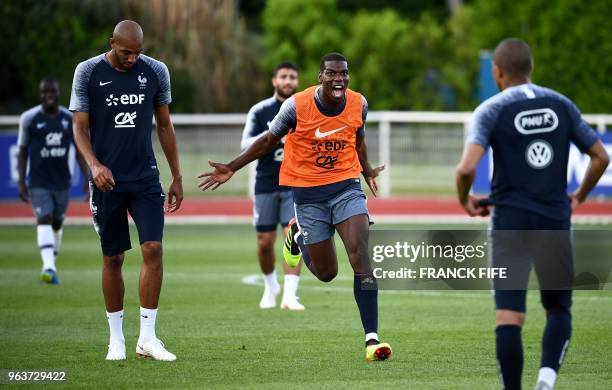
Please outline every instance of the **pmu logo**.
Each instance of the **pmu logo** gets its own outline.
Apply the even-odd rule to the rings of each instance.
[[[515,127],[520,133],[525,135],[552,132],[558,127],[559,121],[555,112],[549,108],[530,110],[519,112],[515,117],[514,121]]]
[[[321,155],[317,157],[315,164],[317,166],[326,169],[333,169],[335,166],[336,161],[337,163],[338,158],[337,156],[323,155]]]
[[[144,102],[145,94],[123,94],[118,97],[115,97],[114,94],[110,94],[106,100],[107,106],[130,105],[136,104],[140,105]]]
[[[133,128],[136,126],[135,125],[134,121],[137,115],[135,111],[131,113],[127,112],[125,113],[120,113],[115,116],[115,128]]]

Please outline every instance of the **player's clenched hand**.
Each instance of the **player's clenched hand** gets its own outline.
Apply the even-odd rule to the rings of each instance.
[[[209,165],[215,169],[211,172],[206,172],[199,175],[198,178],[206,178],[202,180],[198,186],[202,191],[206,191],[210,186],[214,190],[227,181],[233,176],[234,172],[227,165],[219,163],[213,162],[209,160]]]
[[[571,194],[570,193],[569,197],[571,204],[571,210],[572,212],[576,210],[583,202],[583,200],[580,200],[575,193]]]
[[[97,188],[104,192],[108,191],[112,191],[115,185],[112,173],[107,167],[99,163],[95,163],[90,168],[92,177]]]
[[[169,188],[168,193],[168,199],[167,212],[172,213],[179,209],[183,199],[183,194],[182,177],[177,177],[179,178],[174,178]]]
[[[483,206],[478,203],[480,201],[476,197],[469,195],[467,201],[461,204],[464,209],[468,215],[473,216],[479,216],[484,217],[490,215],[490,210],[488,206]]]
[[[379,174],[386,167],[383,165],[378,167],[377,167],[368,171],[363,171],[363,175],[366,180],[366,182],[375,197],[377,196],[378,189],[377,184],[375,179]]]
[[[24,202],[29,203],[29,192],[25,183],[21,182],[19,182],[18,188],[19,194],[19,198]]]

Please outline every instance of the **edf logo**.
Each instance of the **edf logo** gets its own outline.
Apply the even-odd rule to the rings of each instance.
[[[145,94],[123,94],[118,97],[115,97],[114,94],[110,94],[108,98],[106,98],[107,106],[129,105],[133,105],[136,104],[140,105],[144,102]]]

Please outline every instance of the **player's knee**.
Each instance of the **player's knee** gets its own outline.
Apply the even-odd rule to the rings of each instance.
[[[509,310],[496,310],[496,326],[505,325],[512,325],[523,326],[526,317],[525,313]]]
[[[123,264],[124,260],[124,253],[121,253],[116,255],[110,256],[104,256],[104,260],[105,266],[116,269],[117,268],[121,268]]]
[[[51,225],[53,221],[53,218],[51,214],[46,214],[48,215],[41,216],[37,218],[37,223],[40,225]]]
[[[53,220],[51,224],[54,231],[55,229],[56,231],[62,228],[63,223],[63,219],[59,218],[53,218]]]
[[[330,270],[325,270],[321,272],[318,272],[317,277],[320,281],[325,282],[330,282],[337,276],[338,270],[336,269],[328,269]]]
[[[141,247],[145,261],[160,261],[163,253],[162,243],[158,241],[148,241],[141,244]]]
[[[257,239],[257,243],[259,251],[266,253],[272,253],[274,250],[274,238],[269,235],[258,234]]]

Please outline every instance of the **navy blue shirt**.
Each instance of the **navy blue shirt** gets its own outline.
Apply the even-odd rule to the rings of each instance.
[[[44,188],[54,190],[64,190],[69,188],[71,184],[71,173],[69,167],[69,153],[72,142],[72,113],[65,108],[60,106],[58,112],[54,115],[46,114],[40,104],[28,110],[21,115],[19,128],[18,145],[29,149],[30,178],[29,183],[30,188]]]
[[[249,110],[241,141],[241,149],[246,149],[268,130],[271,122],[278,113],[282,103],[273,96],[256,104]],[[257,163],[255,183],[255,194],[267,193],[290,190],[289,187],[279,185],[279,174],[281,165],[283,160],[284,144],[284,137],[273,151],[259,158]]]
[[[525,84],[508,88],[482,103],[475,111],[466,143],[479,144],[486,149],[491,146],[493,153],[494,169],[493,173],[491,198],[494,204],[504,205],[527,210],[542,215],[559,220],[569,218],[571,213],[570,204],[567,193],[567,170],[570,142],[574,143],[582,152],[586,152],[598,139],[597,133],[582,119],[580,111],[568,98],[552,90],[532,84]]]
[[[110,169],[116,182],[128,182],[159,174],[152,146],[151,134],[154,108],[171,103],[170,78],[166,64],[141,54],[131,69],[123,72],[113,68],[104,53],[79,64],[75,71],[70,104],[70,111],[88,112],[90,125],[89,134],[95,156],[101,163]]]

